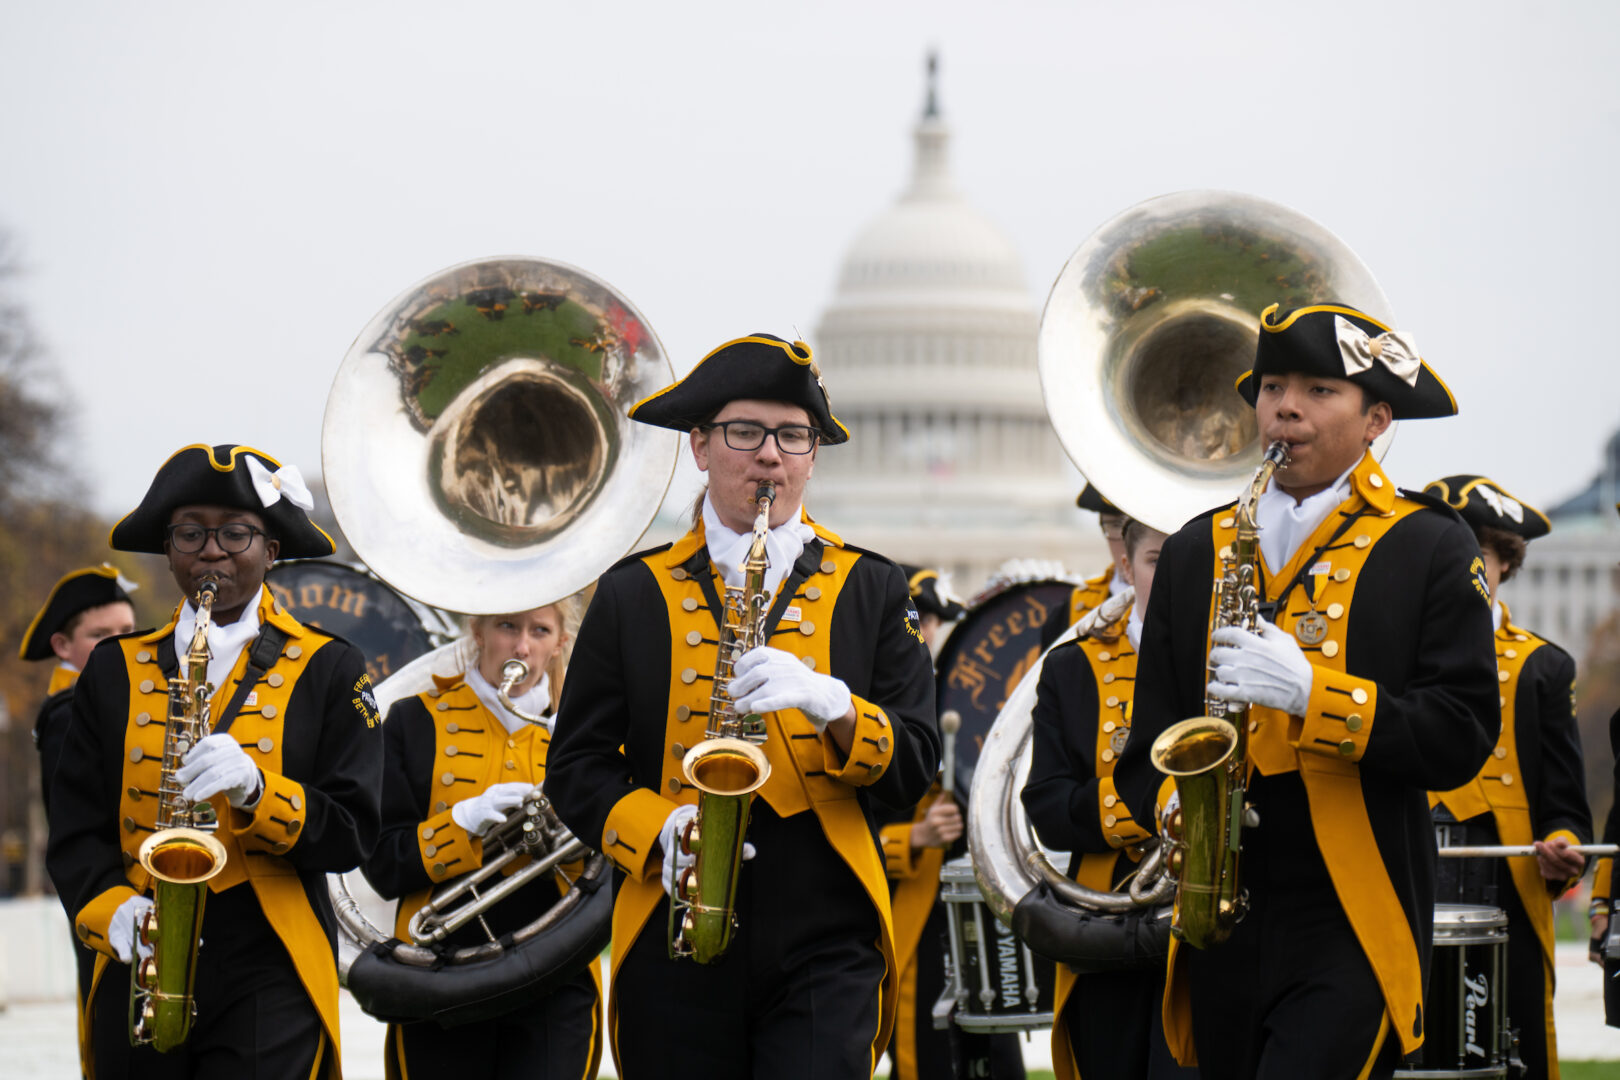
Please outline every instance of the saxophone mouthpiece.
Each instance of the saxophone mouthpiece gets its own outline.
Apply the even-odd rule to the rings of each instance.
[[[199,587],[199,597],[204,598],[211,602],[216,599],[219,589],[219,583],[217,578],[211,577],[203,579]]]
[[[759,483],[754,496],[756,503],[761,501],[774,502],[776,495],[774,483],[767,481]]]
[[[1264,460],[1274,462],[1279,469],[1284,469],[1288,466],[1289,457],[1287,445],[1283,440],[1277,440],[1270,445],[1264,455]]]

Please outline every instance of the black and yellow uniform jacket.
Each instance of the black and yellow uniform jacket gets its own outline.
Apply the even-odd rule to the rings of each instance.
[[[1391,1027],[1405,1055],[1422,1043],[1424,975],[1432,933],[1433,837],[1426,792],[1456,787],[1475,777],[1495,746],[1500,723],[1492,625],[1482,559],[1471,530],[1443,503],[1396,490],[1369,453],[1350,473],[1351,493],[1296,550],[1286,567],[1261,566],[1265,600],[1276,600],[1290,581],[1300,578],[1273,620],[1288,632],[1314,609],[1326,624],[1325,636],[1304,650],[1315,671],[1305,716],[1255,706],[1249,713],[1250,791],[1269,850],[1285,852],[1315,879],[1329,880],[1383,992]],[[1228,507],[1199,516],[1165,542],[1141,639],[1133,733],[1115,778],[1138,820],[1153,821],[1172,787],[1147,759],[1155,738],[1173,722],[1203,714],[1212,588],[1236,525]],[[1178,944],[1173,942],[1164,1013],[1167,1042],[1183,1066],[1195,1062],[1185,979],[1178,979]]]
[[[258,617],[287,636],[280,654],[246,699],[229,730],[263,773],[263,794],[253,810],[232,809],[222,794],[212,799],[221,821],[216,836],[228,851],[225,869],[208,883],[213,893],[250,886],[321,1017],[329,1045],[316,1057],[325,1075],[339,1076],[338,982],[336,968],[336,923],[324,875],[355,869],[377,841],[382,773],[381,725],[361,652],[342,640],[295,621],[264,588],[259,599]],[[74,782],[56,784],[51,791],[51,828],[47,859],[50,876],[72,916],[80,944],[99,953],[94,976],[98,985],[111,958],[108,924],[122,902],[148,890],[151,881],[136,859],[139,846],[154,831],[167,705],[166,679],[176,672],[173,619],[162,629],[106,640],[95,649],[76,688],[73,717],[59,768]],[[216,718],[246,673],[250,646],[213,697]]]
[[[60,664],[53,669],[46,699],[42,702],[33,731],[33,738],[41,758],[41,790],[48,796],[59,762],[62,748],[72,715],[73,692],[79,673]]]
[[[1607,844],[1620,843],[1620,709],[1611,716],[1609,727],[1611,744],[1615,759],[1614,774],[1614,796],[1600,842]],[[1614,856],[1607,856],[1596,860],[1591,898],[1594,905],[1606,905],[1605,910],[1612,911],[1615,891],[1613,881]]]
[[[664,895],[660,877],[662,824],[677,805],[697,803],[697,791],[683,782],[680,764],[686,749],[702,740],[716,663],[724,584],[711,566],[701,525],[674,544],[632,555],[604,574],[577,637],[554,735],[546,791],[559,815],[575,835],[603,851],[627,875],[617,891],[611,960],[615,972]],[[796,709],[768,714],[765,751],[773,772],[758,793],[780,817],[814,811],[829,842],[861,884],[881,918],[887,973],[882,991],[884,1014],[873,1047],[874,1063],[891,1036],[897,974],[884,856],[878,842],[873,806],[908,809],[922,797],[938,771],[940,745],[934,709],[932,664],[913,616],[905,575],[894,563],[850,545],[804,516],[816,532],[777,591],[767,622],[768,644],[803,657],[806,665],[846,682],[858,717],[849,756]],[[610,991],[607,1028],[617,1044],[616,999]]]
[[[542,725],[526,725],[510,733],[459,675],[448,677],[433,676],[435,689],[393,703],[384,726],[383,825],[376,848],[362,868],[368,880],[383,898],[398,898],[394,936],[408,943],[410,919],[428,900],[433,889],[482,866],[484,842],[455,823],[450,812],[455,803],[480,794],[499,782],[539,784],[544,780],[551,736]],[[566,880],[549,885],[536,880],[484,913],[483,920],[497,936],[521,929],[538,918],[569,890]],[[458,930],[446,943],[452,947],[476,945],[489,940],[476,921]],[[594,1075],[600,1056],[600,1009],[590,1014],[592,1052],[588,1075]],[[396,1025],[390,1025],[387,1055],[391,1068],[400,1054]],[[530,862],[526,855],[504,866],[502,878],[512,875]],[[600,990],[599,968],[593,964],[592,975]]]
[[[1112,890],[1142,859],[1142,843],[1153,835],[1135,822],[1115,787],[1114,771],[1130,737],[1138,655],[1124,635],[1113,641],[1089,637],[1057,644],[1044,658],[1032,718],[1032,753],[1030,773],[1021,797],[1030,821],[1046,844],[1073,853],[1067,874],[1085,887],[1104,892]],[[1052,1055],[1055,1075],[1062,1080],[1074,1080],[1079,1075],[1063,1014],[1077,980],[1073,968],[1061,963],[1056,966]]]

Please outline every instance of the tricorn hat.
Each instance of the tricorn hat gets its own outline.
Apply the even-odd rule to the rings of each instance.
[[[1527,541],[1547,535],[1551,530],[1550,520],[1541,511],[1511,495],[1492,480],[1481,476],[1464,474],[1446,477],[1425,485],[1424,492],[1444,500],[1473,528],[1491,527],[1514,533]]]
[[[953,595],[937,570],[902,565],[901,569],[907,576],[910,595],[920,614],[934,614],[943,621],[950,622],[960,619],[967,612],[962,603]]]
[[[1419,419],[1454,415],[1458,412],[1454,396],[1418,353],[1411,334],[1394,331],[1359,310],[1342,304],[1324,303],[1279,313],[1279,304],[1263,310],[1254,367],[1237,379],[1237,390],[1251,406],[1256,403],[1261,377],[1293,373],[1349,379],[1389,405],[1395,420]]]
[[[726,342],[706,355],[684,378],[633,405],[628,414],[632,420],[687,432],[709,421],[728,401],[751,399],[787,402],[804,408],[826,445],[845,443],[851,434],[831,412],[830,402],[808,345],[797,341],[790,343],[771,334],[758,333]]]
[[[76,615],[87,610],[113,603],[131,601],[128,593],[137,587],[124,579],[115,566],[104,564],[72,571],[59,580],[25,632],[19,652],[20,660],[31,661],[49,659],[55,655],[50,643],[51,637],[58,632]]]
[[[175,508],[192,505],[218,506],[255,512],[264,520],[267,533],[279,542],[279,559],[323,557],[334,553],[334,542],[307,516],[314,502],[296,466],[284,466],[262,451],[229,443],[212,447],[195,443],[176,452],[158,471],[140,505],[115,525],[108,540],[114,550],[164,554],[168,527]]]
[[[1081,509],[1103,514],[1123,515],[1123,512],[1105,497],[1088,481],[1076,499],[1076,506]]]

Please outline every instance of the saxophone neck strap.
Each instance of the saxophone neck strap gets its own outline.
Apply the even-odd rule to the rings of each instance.
[[[765,631],[767,641],[805,580],[819,570],[825,548],[825,542],[818,536],[807,542],[778,591],[767,618]],[[725,611],[723,602],[715,585],[715,574],[706,548],[701,548],[682,566],[689,575],[696,578],[719,628],[725,625]]]
[[[211,730],[215,734],[227,732],[231,726],[247,698],[258,682],[281,655],[289,637],[286,631],[266,621],[262,626],[260,632],[249,647],[247,665],[243,676],[220,718]]]
[[[1319,560],[1323,552],[1333,546],[1358,519],[1372,510],[1365,504],[1357,510],[1343,515],[1343,520],[1329,537],[1319,545],[1308,559],[1301,561],[1299,569],[1277,597],[1259,604],[1259,611],[1266,621],[1276,624],[1278,614],[1285,611],[1291,594],[1305,579]]]

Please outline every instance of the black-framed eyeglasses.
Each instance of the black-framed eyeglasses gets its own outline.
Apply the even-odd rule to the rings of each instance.
[[[706,424],[705,429],[722,428],[726,445],[736,451],[750,451],[758,449],[768,435],[775,438],[778,448],[784,453],[796,455],[808,454],[816,447],[819,432],[813,427],[805,425],[787,425],[771,428],[752,421],[733,420]]]
[[[244,552],[252,545],[255,535],[268,536],[263,530],[244,523],[230,523],[216,527],[207,527],[191,523],[180,523],[167,526],[167,535],[170,546],[177,552],[188,554],[200,552],[205,546],[210,535],[215,536],[220,547],[225,553],[234,554]]]

